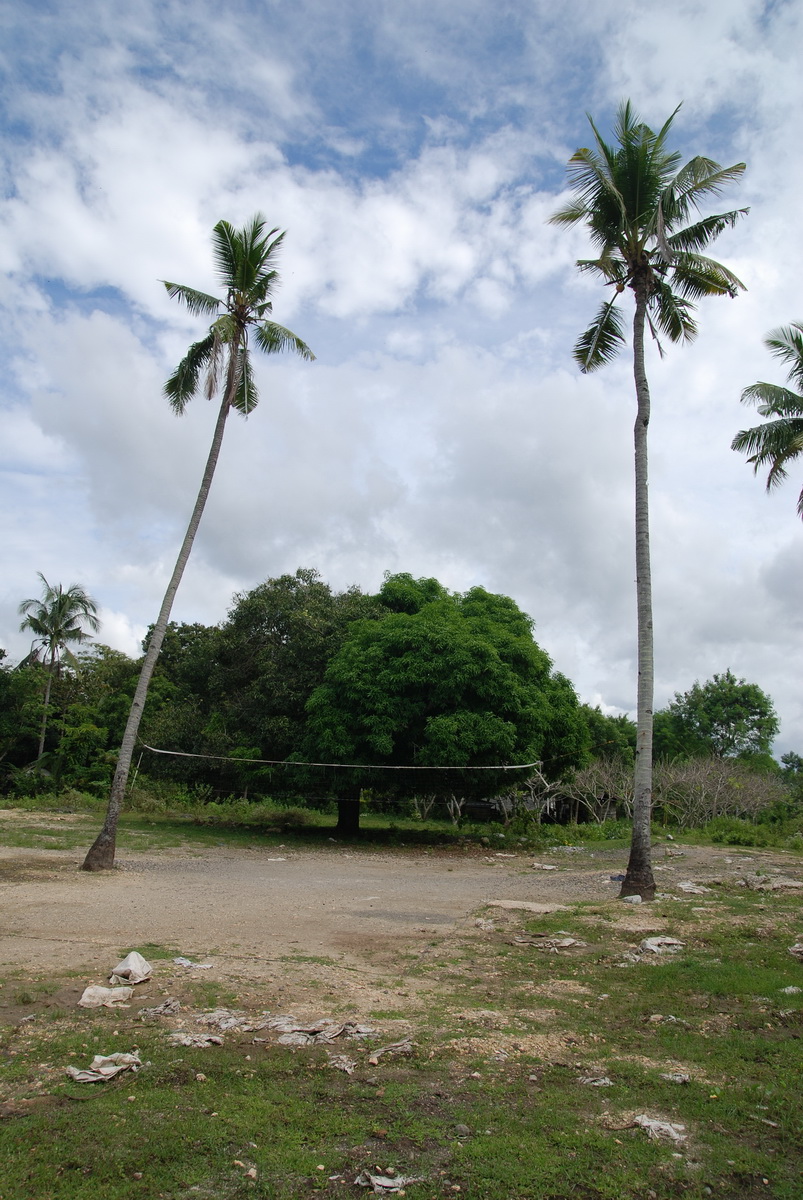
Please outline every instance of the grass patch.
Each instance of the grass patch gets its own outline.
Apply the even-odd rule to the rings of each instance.
[[[69,1200],[93,1194],[112,1200],[149,1196],[172,1200],[354,1198],[354,1179],[363,1171],[422,1176],[405,1191],[414,1200],[464,1195],[493,1200],[700,1200],[712,1194],[730,1200],[797,1200],[803,1160],[803,1115],[799,1103],[803,1032],[803,995],[782,990],[801,985],[801,966],[787,953],[801,922],[796,897],[721,891],[702,913],[678,901],[649,906],[648,919],[685,943],[674,956],[637,953],[643,934],[627,926],[635,914],[615,903],[581,905],[544,917],[490,911],[494,927],[442,940],[395,965],[397,987],[423,980],[429,985],[426,1007],[372,1009],[379,1031],[365,1049],[352,1042],[331,1048],[356,1060],[352,1075],[331,1068],[323,1046],[285,1047],[242,1033],[225,1033],[223,1045],[202,1050],[168,1045],[168,1021],[138,1022],[135,1011],[45,1011],[47,984],[14,975],[3,990],[30,995],[36,1019],[0,1028],[0,1196]],[[249,1006],[235,984],[214,983],[172,971],[168,946],[137,946],[156,966],[156,979],[180,988],[188,1028],[195,1010]],[[86,1065],[93,1054],[136,1048],[147,1067],[106,1084],[76,1085],[64,1076],[65,1064]],[[686,1128],[682,1142],[651,1141],[632,1119],[642,1113]],[[414,1055],[368,1061],[370,1048],[398,1040],[404,1020],[415,1041]],[[545,944],[566,932],[586,945],[554,949]],[[326,956],[290,955],[285,962],[329,966]],[[137,1003],[155,1003],[152,985],[143,985]],[[606,1077],[611,1087],[581,1082]],[[687,1074],[687,1084],[663,1077]]]

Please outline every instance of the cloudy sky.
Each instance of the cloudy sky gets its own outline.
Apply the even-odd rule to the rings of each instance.
[[[287,233],[274,315],[304,338],[318,355],[313,365],[278,357],[258,364],[262,405],[247,421],[232,416],[199,539],[174,609],[174,619],[215,623],[224,617],[233,593],[300,566],[316,567],[333,586],[377,589],[386,570],[436,576],[455,591],[480,585],[513,596],[537,621],[537,638],[586,700],[617,712],[635,707],[635,611],[632,521],[633,384],[628,354],[595,376],[581,377],[571,361],[572,344],[601,301],[598,287],[572,267],[589,249],[581,231],[556,230],[545,220],[565,197],[565,165],[575,147],[589,143],[588,112],[606,130],[622,97],[655,127],[682,101],[673,132],[678,151],[749,166],[720,206],[752,208],[749,217],[719,239],[715,252],[749,287],[743,297],[704,302],[696,344],[649,356],[657,705],[726,667],[766,689],[783,719],[777,751],[803,750],[803,529],[794,509],[802,472],[770,498],[730,441],[757,417],[738,400],[746,384],[784,379],[761,343],[767,330],[803,316],[800,225],[803,8],[799,0],[637,0],[297,0],[231,0],[226,6],[202,0],[88,0],[73,9],[47,0],[5,8],[3,36],[2,370],[0,384],[0,642],[15,659],[28,650],[16,610],[21,599],[38,594],[37,570],[53,582],[81,582],[102,606],[103,641],[131,653],[156,613],[197,488],[216,414],[202,398],[177,420],[162,397],[163,381],[204,326],[168,299],[160,278],[215,290],[208,235],[221,216],[238,225],[258,210]]]

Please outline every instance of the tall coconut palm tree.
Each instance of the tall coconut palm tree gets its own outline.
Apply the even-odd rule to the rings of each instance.
[[[656,889],[651,865],[650,824],[652,800],[653,631],[649,538],[647,434],[650,414],[650,397],[644,359],[644,333],[647,326],[663,354],[659,334],[674,342],[691,341],[697,333],[693,303],[707,295],[735,295],[744,286],[730,270],[702,253],[725,228],[733,226],[746,209],[705,216],[699,215],[699,201],[720,191],[743,174],[744,163],[725,168],[705,157],[696,157],[680,167],[681,155],[666,146],[677,108],[657,133],[639,120],[629,101],[620,104],[611,145],[604,140],[589,116],[596,146],[576,150],[568,165],[568,176],[575,193],[571,201],[551,217],[551,223],[567,226],[585,224],[599,255],[577,263],[579,270],[597,276],[611,293],[576,344],[573,354],[582,372],[591,372],[612,360],[625,342],[624,320],[616,304],[627,289],[634,298],[633,357],[637,411],[634,432],[635,464],[635,513],[638,632],[637,749],[636,753],[633,830],[629,863],[620,894],[652,899]]]
[[[42,597],[24,600],[19,607],[19,612],[24,618],[20,626],[21,631],[30,630],[34,635],[33,647],[24,662],[43,661],[46,668],[46,680],[37,760],[43,756],[48,722],[51,689],[54,676],[59,674],[63,659],[76,666],[77,661],[69,648],[70,643],[79,643],[87,640],[88,635],[82,626],[86,625],[93,633],[100,629],[96,603],[80,585],[73,584],[65,590],[61,584],[51,586],[42,573],[38,572],[43,588]]]
[[[239,231],[223,220],[214,227],[212,238],[216,270],[226,298],[222,299],[179,284],[163,281],[169,295],[184,304],[192,314],[216,316],[205,338],[193,344],[163,388],[174,412],[180,416],[204,380],[206,396],[211,399],[222,383],[222,399],[201,485],[181,548],[148,644],[122,742],[104,825],[81,866],[86,870],[102,870],[113,866],[118,822],[148,688],[168,624],[173,601],[187,563],[205,505],[220,452],[226,421],[232,407],[246,417],[259,403],[248,343],[252,340],[267,355],[290,349],[308,361],[315,357],[301,338],[271,319],[271,297],[279,278],[275,264],[285,234],[273,229],[266,233],[266,221],[259,213]]]
[[[788,388],[759,381],[745,389],[741,396],[742,402],[755,404],[760,416],[776,418],[761,426],[739,432],[732,442],[732,449],[747,453],[756,473],[763,467],[769,466],[766,488],[770,492],[787,478],[787,464],[803,453],[803,395]],[[773,355],[788,366],[787,380],[803,390],[803,322],[794,322],[790,325],[775,329],[764,338],[764,343]],[[801,489],[796,511],[803,520],[803,489]]]

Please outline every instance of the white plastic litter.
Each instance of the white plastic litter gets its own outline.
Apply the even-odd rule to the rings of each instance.
[[[661,1073],[660,1077],[670,1082],[678,1084],[690,1084],[690,1075],[682,1072],[669,1072],[667,1073]]]
[[[351,1076],[358,1065],[356,1060],[350,1058],[346,1055],[340,1054],[337,1055],[329,1054],[329,1066],[335,1069],[341,1070]]]
[[[136,1071],[143,1065],[137,1054],[129,1053],[115,1053],[109,1056],[95,1055],[89,1068],[79,1069],[69,1065],[65,1069],[67,1075],[76,1082],[102,1082],[113,1078],[119,1074],[128,1070]]]
[[[789,947],[788,952],[801,961],[803,961],[803,940]]]
[[[196,1019],[199,1024],[215,1027],[221,1031],[234,1030],[245,1032],[252,1032],[264,1029],[268,1026],[269,1012],[264,1012],[261,1017],[253,1020],[245,1012],[223,1009],[219,1009],[200,1015]]]
[[[181,1008],[180,1002],[175,998],[170,997],[160,1005],[153,1007],[140,1010],[139,1015],[140,1019],[151,1018],[162,1016],[175,1015],[179,1013]]]
[[[212,964],[208,963],[204,964],[192,961],[182,956],[178,956],[173,959],[173,963],[186,968],[201,969],[211,969]]]
[[[379,1058],[386,1054],[410,1055],[413,1053],[414,1045],[410,1038],[406,1038],[379,1048],[373,1051],[367,1060],[370,1065],[377,1065]]]
[[[390,1176],[372,1174],[364,1170],[360,1175],[355,1178],[355,1184],[364,1187],[371,1187],[375,1195],[385,1195],[402,1192],[408,1184],[425,1181],[425,1177],[418,1177],[398,1175]]]
[[[279,1033],[278,1043],[286,1045],[330,1044],[338,1038],[360,1039],[376,1032],[372,1027],[354,1022],[337,1022],[327,1019],[300,1024],[294,1016],[285,1015],[267,1019],[261,1027],[271,1029]]]
[[[133,987],[128,986],[124,987],[108,988],[96,985],[89,985],[84,991],[78,1002],[79,1006],[87,1008],[128,1006],[128,1002],[134,993]]]
[[[639,946],[642,952],[649,952],[660,955],[664,954],[675,953],[684,948],[685,943],[675,938],[666,936],[657,936],[644,939]]]
[[[796,986],[788,986],[780,990],[784,994],[791,995],[800,994],[802,989]]]
[[[223,1041],[222,1037],[210,1034],[193,1034],[180,1030],[170,1034],[170,1045],[200,1048],[206,1048],[210,1045],[222,1045]]]
[[[110,981],[113,985],[122,984],[129,984],[134,985],[152,978],[152,967],[143,956],[136,951],[132,951],[114,968],[110,977]]]
[[[676,885],[678,889],[688,894],[703,894],[710,893],[712,889],[695,883],[691,881],[683,881]]]
[[[613,1081],[606,1076],[598,1077],[587,1076],[580,1078],[579,1082],[584,1085],[596,1087],[608,1087],[613,1086]]]
[[[639,895],[629,895],[622,898],[622,902],[630,904],[638,904],[642,903],[642,897]]]
[[[685,1125],[672,1123],[650,1117],[645,1114],[641,1114],[634,1117],[634,1124],[644,1129],[650,1139],[659,1140],[668,1140],[678,1143],[686,1140]]]

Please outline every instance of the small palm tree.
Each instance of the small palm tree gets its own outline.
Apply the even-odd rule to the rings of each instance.
[[[647,325],[663,355],[659,334],[676,343],[695,338],[694,303],[705,295],[735,295],[744,286],[730,270],[702,253],[723,230],[733,225],[747,209],[697,217],[698,203],[740,177],[746,166],[742,163],[724,169],[707,157],[695,157],[681,167],[681,155],[666,146],[677,108],[657,133],[639,120],[628,101],[619,107],[615,125],[615,143],[606,144],[590,117],[596,147],[577,149],[568,164],[569,180],[576,193],[570,203],[553,215],[550,222],[567,226],[586,224],[599,257],[577,262],[579,270],[597,276],[612,293],[575,345],[574,356],[583,373],[597,369],[613,359],[625,341],[623,318],[616,304],[627,289],[634,295],[633,356],[637,412],[634,430],[636,557],[638,632],[637,743],[635,768],[633,830],[630,857],[621,895],[638,894],[650,900],[655,892],[650,846],[652,791],[653,639],[647,467],[647,435],[650,413],[650,397],[644,358],[644,332]]]
[[[770,466],[766,487],[769,492],[787,478],[787,464],[803,453],[803,395],[788,388],[759,381],[745,389],[741,397],[742,402],[755,404],[760,416],[776,418],[761,426],[739,432],[732,442],[732,449],[747,453],[756,473],[763,467]],[[763,341],[772,354],[788,366],[787,380],[803,390],[803,322],[794,322],[790,325],[771,331]],[[796,511],[803,520],[803,489],[801,489]]]
[[[65,590],[61,584],[51,586],[42,573],[38,573],[43,586],[42,597],[24,600],[19,607],[19,612],[24,618],[20,626],[21,631],[30,630],[34,635],[33,647],[24,662],[44,661],[47,672],[37,760],[43,756],[47,728],[51,689],[54,676],[60,674],[61,664],[64,659],[75,667],[77,662],[69,647],[70,643],[81,643],[89,638],[82,626],[86,625],[94,633],[101,627],[97,615],[97,604],[80,585],[74,584]]]
[[[290,349],[308,361],[315,357],[306,344],[292,332],[271,320],[271,296],[279,278],[275,263],[285,234],[273,229],[267,232],[265,219],[259,213],[239,231],[223,220],[214,227],[212,241],[218,276],[225,294],[225,300],[182,285],[164,281],[169,295],[184,304],[192,314],[216,316],[205,338],[193,344],[163,389],[175,413],[180,416],[204,379],[206,395],[211,399],[222,383],[222,398],[209,454],[193,512],[156,622],[151,633],[120,750],[104,825],[81,866],[86,870],[100,870],[113,867],[117,827],[147,692],[168,624],[173,601],[190,554],[216,467],[228,414],[232,407],[245,417],[257,406],[258,396],[250,355],[249,339],[268,355]]]

